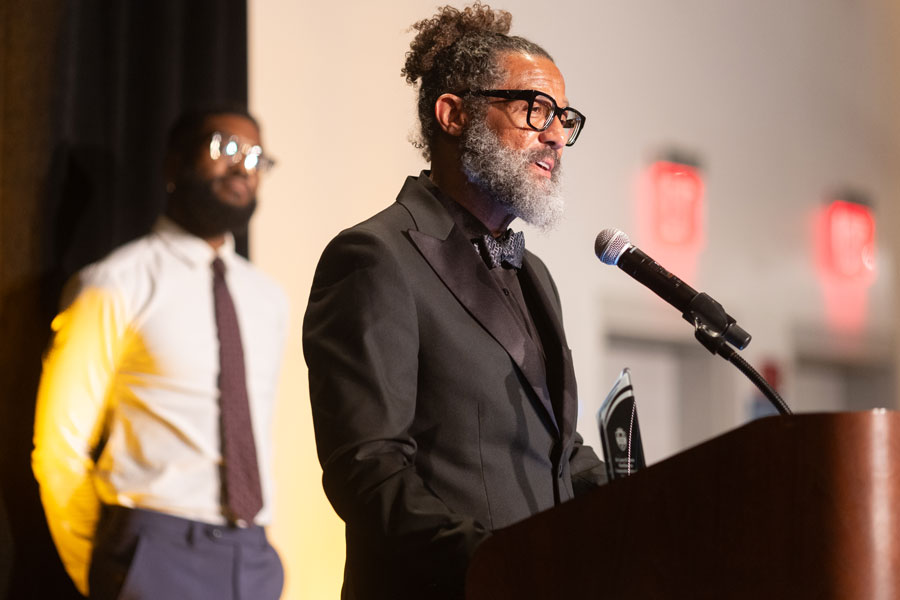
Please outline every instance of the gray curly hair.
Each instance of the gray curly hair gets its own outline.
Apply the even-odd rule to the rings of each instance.
[[[418,97],[417,104],[420,127],[419,139],[412,141],[421,151],[426,161],[431,160],[431,145],[436,134],[434,108],[437,98],[444,93],[455,93],[471,89],[488,89],[506,75],[500,65],[500,58],[507,53],[529,53],[553,60],[546,50],[525,38],[508,35],[512,18],[508,11],[494,10],[478,1],[461,11],[448,5],[440,8],[432,18],[419,21],[412,26],[418,33],[412,42],[401,73],[412,86],[418,84]],[[465,98],[469,108],[474,108],[479,100]]]

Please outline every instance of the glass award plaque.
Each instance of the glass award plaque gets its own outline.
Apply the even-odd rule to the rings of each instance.
[[[636,406],[629,368],[624,368],[598,411],[597,418],[609,480],[620,479],[646,467],[639,427]]]

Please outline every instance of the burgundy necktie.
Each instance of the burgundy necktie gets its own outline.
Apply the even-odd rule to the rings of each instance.
[[[252,524],[263,503],[245,376],[244,358],[239,327],[233,302],[225,280],[225,265],[218,256],[212,264],[214,274],[213,289],[216,325],[218,329],[220,369],[219,375],[221,442],[225,476],[224,493],[226,516],[230,521],[240,524]]]

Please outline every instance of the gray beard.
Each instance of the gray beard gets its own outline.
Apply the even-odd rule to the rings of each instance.
[[[505,147],[493,131],[488,127],[484,118],[476,114],[462,134],[460,140],[461,166],[467,178],[490,198],[508,209],[511,214],[544,231],[552,230],[561,220],[564,210],[560,179],[561,163],[556,152],[549,148],[529,151],[516,150]],[[550,180],[532,174],[530,165],[544,157],[552,157],[555,163]]]

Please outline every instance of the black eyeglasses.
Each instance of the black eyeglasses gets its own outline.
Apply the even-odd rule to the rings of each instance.
[[[585,122],[586,118],[582,113],[570,107],[559,108],[554,98],[542,92],[534,90],[469,90],[460,95],[467,94],[523,101],[528,104],[522,106],[523,111],[516,111],[513,116],[520,119],[525,116],[520,125],[525,125],[537,131],[544,131],[550,127],[554,118],[558,117],[566,134],[566,146],[573,146]]]

